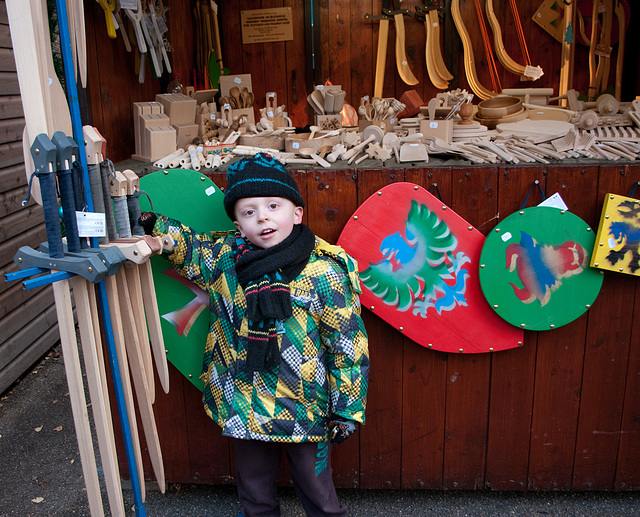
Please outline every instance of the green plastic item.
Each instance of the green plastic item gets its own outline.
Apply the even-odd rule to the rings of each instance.
[[[166,259],[155,255],[151,261],[163,336],[168,360],[195,386],[202,392],[204,383],[199,379],[202,369],[204,350],[209,324],[208,294],[182,278],[178,280],[172,276],[173,270]],[[227,216],[223,206],[224,193],[206,176],[195,171],[186,169],[168,169],[155,172],[140,178],[140,189],[151,196],[154,211],[175,219],[201,233],[219,231],[234,230],[234,226]],[[148,211],[152,208],[145,196],[140,196],[140,207],[142,211]]]

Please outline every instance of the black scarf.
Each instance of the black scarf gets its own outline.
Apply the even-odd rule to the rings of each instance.
[[[244,290],[247,305],[248,333],[247,370],[256,372],[281,364],[277,338],[276,320],[285,321],[292,313],[289,284],[304,269],[315,246],[315,235],[305,224],[294,225],[291,234],[282,242],[270,248],[262,249],[256,247],[236,233],[234,252],[236,256],[236,272],[238,280]]]

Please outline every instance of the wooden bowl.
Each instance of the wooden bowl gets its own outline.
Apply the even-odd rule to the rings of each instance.
[[[483,118],[488,119],[497,119],[520,112],[523,108],[521,99],[509,96],[499,96],[478,102],[478,115]]]

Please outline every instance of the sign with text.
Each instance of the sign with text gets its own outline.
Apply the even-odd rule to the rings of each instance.
[[[242,38],[243,44],[285,41],[293,40],[293,34],[292,11],[291,7],[248,10],[241,11]]]

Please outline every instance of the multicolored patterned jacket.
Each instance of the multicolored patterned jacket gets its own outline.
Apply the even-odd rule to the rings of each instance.
[[[171,234],[176,244],[172,252],[164,254],[182,275],[209,293],[211,313],[201,378],[205,384],[203,399],[206,413],[222,427],[224,436],[236,438],[278,442],[319,442],[328,440],[328,422],[330,418],[347,419],[364,423],[369,366],[367,335],[360,314],[358,269],[355,262],[343,249],[316,238],[316,246],[304,270],[290,285],[293,315],[285,321],[279,337],[281,364],[271,370],[249,374],[245,368],[247,336],[246,304],[243,290],[237,280],[232,245],[235,239],[232,232],[216,239],[208,234],[200,234],[176,221],[158,214],[153,235]]]

